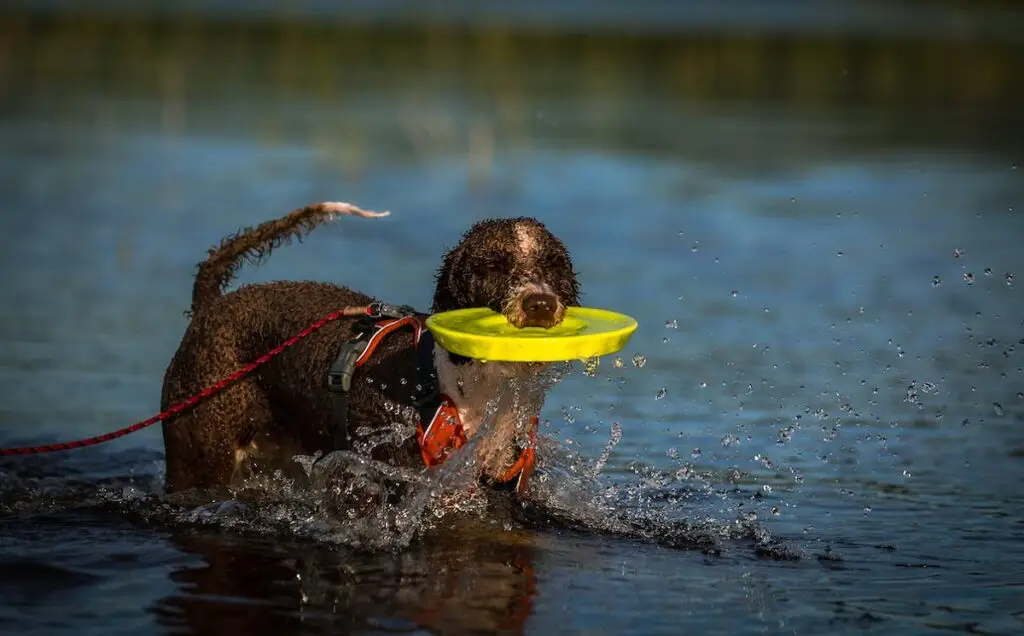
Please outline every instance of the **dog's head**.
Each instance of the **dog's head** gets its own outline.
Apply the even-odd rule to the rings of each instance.
[[[504,314],[512,325],[519,327],[551,327],[562,322],[566,307],[579,304],[579,286],[570,256],[564,244],[535,219],[520,217],[483,221],[476,224],[464,235],[460,243],[446,254],[437,275],[432,311],[439,312],[465,308],[486,307]]]
[[[503,314],[516,328],[533,327],[549,328],[562,322],[567,307],[579,305],[579,286],[570,256],[564,244],[535,219],[521,217],[483,221],[470,228],[457,246],[447,252],[438,272],[432,310],[438,312],[469,308],[486,307]],[[483,362],[459,357],[438,349],[435,354],[441,389],[455,401],[466,433],[471,436],[489,421],[487,433],[476,445],[478,466],[486,477],[494,478],[506,472],[516,459],[516,448],[522,448],[525,428],[540,411],[544,389],[539,373],[546,365],[535,363]]]

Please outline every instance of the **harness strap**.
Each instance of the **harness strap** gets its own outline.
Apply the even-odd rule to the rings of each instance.
[[[335,448],[348,450],[351,446],[348,429],[348,396],[355,370],[366,362],[386,336],[399,329],[409,326],[414,328],[414,338],[417,348],[424,333],[428,334],[421,319],[408,315],[374,322],[368,318],[364,318],[357,326],[357,335],[342,346],[328,373],[327,386],[332,395],[332,431]]]
[[[355,337],[343,345],[329,371],[327,385],[333,396],[332,413],[333,434],[336,448],[347,449],[351,447],[348,431],[348,397],[354,372],[368,360],[385,337],[400,328],[413,327],[417,356],[417,383],[413,395],[414,403],[419,413],[419,423],[417,427],[417,440],[425,466],[432,467],[442,464],[452,452],[462,447],[467,441],[457,408],[450,398],[440,393],[433,357],[434,341],[422,318],[414,315],[401,315],[374,322],[365,317]],[[496,483],[508,483],[516,480],[515,489],[518,494],[525,496],[529,477],[536,463],[536,439],[539,418],[533,416],[529,431],[529,446],[523,449],[515,462],[506,472],[494,479]]]
[[[515,463],[503,474],[495,480],[499,483],[507,483],[517,478],[516,491],[521,495],[525,495],[528,482],[536,463],[536,453],[537,433],[539,426],[539,419],[535,415],[531,420],[529,432],[529,445],[523,449]]]
[[[446,396],[438,393],[438,403],[434,411],[427,417],[421,417],[417,430],[417,438],[424,464],[429,467],[437,466],[443,463],[452,451],[461,448],[467,440],[462,427],[457,409],[452,401]]]
[[[351,449],[351,442],[349,438],[347,422],[348,408],[348,396],[357,359],[367,338],[367,332],[362,331],[353,339],[343,345],[340,350],[328,373],[327,384],[332,396],[332,430],[335,449]]]
[[[434,337],[429,330],[423,329],[417,349],[416,383],[413,393],[413,404],[418,412],[420,422],[432,422],[436,416],[443,403],[439,388],[439,382],[434,362]]]

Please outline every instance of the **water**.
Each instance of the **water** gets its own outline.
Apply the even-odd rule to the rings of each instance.
[[[557,525],[478,498],[444,502],[440,487],[465,484],[465,467],[456,463],[418,483],[416,501],[361,524],[345,520],[316,487],[273,477],[240,492],[197,499],[163,495],[160,432],[150,429],[104,446],[72,453],[0,461],[0,619],[11,634],[256,633],[664,633],[1020,631],[1023,625],[1024,304],[1021,293],[1024,186],[1019,145],[1021,48],[1007,26],[1020,16],[995,4],[961,15],[978,39],[956,39],[951,14],[928,8],[914,38],[892,39],[898,18],[859,19],[846,37],[819,14],[770,13],[746,35],[733,34],[725,17],[702,13],[676,39],[648,15],[620,35],[584,19],[600,36],[529,31],[515,15],[478,33],[445,26],[312,25],[297,19],[275,26],[253,19],[79,17],[55,21],[4,13],[5,58],[0,68],[0,263],[6,273],[0,292],[0,446],[91,436],[142,419],[156,410],[163,371],[183,332],[194,265],[220,236],[309,202],[340,199],[394,212],[384,221],[345,220],[285,249],[242,280],[315,279],[343,282],[390,300],[427,308],[439,255],[474,219],[533,213],[564,239],[573,253],[588,304],[629,312],[642,326],[627,350],[594,366],[578,364],[553,387],[544,414],[537,498],[560,517]]]

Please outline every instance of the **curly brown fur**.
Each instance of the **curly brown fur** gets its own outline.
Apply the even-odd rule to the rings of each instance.
[[[437,274],[432,311],[439,312],[466,307],[487,307],[507,315],[516,327],[535,326],[549,327],[561,321],[566,307],[579,305],[579,286],[568,250],[543,224],[533,218],[520,217],[482,221],[470,228],[457,246],[446,253]],[[527,293],[552,293],[560,301],[550,317],[529,321],[523,302]]]
[[[191,310],[192,315],[203,305],[207,304],[222,294],[236,274],[238,269],[246,262],[256,266],[269,256],[272,250],[284,244],[290,243],[293,238],[300,240],[317,226],[344,214],[372,218],[387,216],[388,212],[366,211],[347,203],[333,202],[323,202],[297,209],[284,217],[264,223],[255,228],[244,228],[235,234],[224,238],[218,246],[210,248],[207,259],[199,264],[193,287]]]
[[[422,467],[414,433],[417,420],[412,394],[416,370],[416,358],[411,332],[399,331],[387,337],[366,364],[357,370],[349,393],[348,440],[339,443],[332,429],[331,396],[326,387],[326,375],[341,346],[356,334],[356,319],[344,319],[329,324],[231,387],[163,425],[168,491],[228,485],[239,480],[251,465],[287,465],[294,454],[349,449],[397,466]],[[318,282],[279,282],[245,285],[230,293],[221,293],[242,263],[264,259],[272,249],[337,215],[379,216],[344,204],[316,204],[225,239],[199,267],[193,294],[192,319],[164,377],[162,408],[187,398],[244,365],[334,310],[371,303],[375,299],[344,287]],[[434,311],[483,306],[501,310],[516,326],[550,326],[561,320],[567,306],[578,304],[578,284],[566,247],[534,219],[520,218],[480,222],[446,256],[437,276]],[[456,361],[440,348],[434,348],[440,389],[454,400],[467,434],[486,433],[477,445],[478,467],[485,476],[499,475],[513,463],[523,422],[539,412],[544,395],[528,387],[500,397],[493,425],[484,430],[487,409],[511,382],[535,378],[540,365]]]

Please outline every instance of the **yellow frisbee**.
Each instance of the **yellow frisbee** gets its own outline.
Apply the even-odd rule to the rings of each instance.
[[[476,359],[494,361],[543,362],[582,359],[614,353],[624,348],[637,326],[636,320],[623,314],[594,308],[569,307],[561,324],[550,328],[530,327],[516,328],[509,323],[505,316],[486,308],[474,308],[438,313],[427,318],[426,325],[441,346],[452,353]]]

